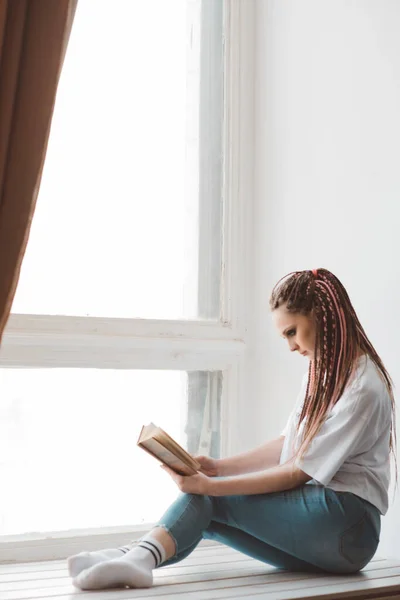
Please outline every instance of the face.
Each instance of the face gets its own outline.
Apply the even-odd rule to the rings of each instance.
[[[272,312],[273,320],[280,335],[288,341],[289,348],[292,352],[296,351],[305,356],[311,360],[314,358],[316,331],[315,323],[311,315],[306,316],[299,313],[292,313],[287,311],[284,304]]]

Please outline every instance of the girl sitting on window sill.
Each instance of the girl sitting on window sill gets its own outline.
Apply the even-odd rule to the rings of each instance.
[[[150,533],[126,547],[83,553],[68,558],[68,567],[75,586],[84,590],[123,587],[139,588],[152,586],[154,568],[175,563],[188,556],[203,538],[220,542],[268,564],[291,571],[354,573],[365,567],[375,554],[379,541],[381,516],[387,512],[390,474],[390,452],[395,448],[394,403],[391,380],[382,362],[361,326],[345,289],[339,280],[327,269],[291,273],[278,282],[271,295],[270,304],[278,332],[287,340],[290,350],[301,354],[309,360],[308,372],[304,378],[299,396],[284,430],[280,436],[253,450],[232,458],[217,459],[197,456],[203,470],[194,476],[182,476],[163,466],[182,492]]]

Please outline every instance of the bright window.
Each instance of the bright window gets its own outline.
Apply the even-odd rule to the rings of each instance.
[[[196,395],[189,397],[189,376],[181,371],[66,369],[1,369],[0,374],[1,401],[0,408],[0,476],[3,491],[0,506],[0,535],[22,534],[27,532],[109,527],[156,521],[177,494],[177,487],[158,466],[156,461],[135,445],[142,426],[152,421],[161,426],[179,442],[195,453],[204,445],[207,452],[219,453],[220,374],[196,372]]]
[[[0,476],[6,490],[0,510],[0,560],[40,560],[68,556],[67,530],[85,530],[73,536],[70,549],[74,551],[94,542],[99,530],[122,527],[130,536],[142,522],[156,521],[178,489],[136,443],[140,426],[153,420],[192,452],[218,456],[239,430],[237,400],[244,388],[243,357],[245,352],[248,224],[252,169],[251,150],[251,58],[253,2],[216,0],[79,0],[59,86],[41,186],[18,288],[0,352]],[[137,487],[145,479],[158,493],[137,494]],[[29,489],[29,511],[24,503]]]
[[[117,0],[80,0],[60,80],[46,160],[28,247],[13,307],[15,313],[174,319],[203,317],[218,318],[221,258],[222,168],[222,1],[212,2],[212,40],[204,18],[201,0]],[[205,294],[207,298],[207,315],[200,302]],[[214,130],[207,132],[211,121]]]

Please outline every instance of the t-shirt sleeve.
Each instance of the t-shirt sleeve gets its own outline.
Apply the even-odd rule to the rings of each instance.
[[[296,466],[322,485],[327,485],[348,457],[355,453],[357,448],[366,432],[370,420],[374,412],[371,408],[371,397],[367,394],[359,393],[358,397],[354,398],[354,402],[347,404],[345,408],[330,415],[312,441],[302,460],[296,459]]]

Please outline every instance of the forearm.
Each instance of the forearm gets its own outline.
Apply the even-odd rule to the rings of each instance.
[[[222,477],[242,474],[265,470],[279,464],[280,457],[285,437],[281,436],[280,437],[270,441],[257,448],[241,454],[231,457],[217,460],[218,476]]]
[[[302,485],[311,479],[307,474],[293,466],[293,462],[282,465],[276,466],[263,471],[249,474],[230,477],[226,479],[220,479],[210,478],[208,484],[209,489],[206,493],[211,496],[249,495],[278,492],[288,490]]]

